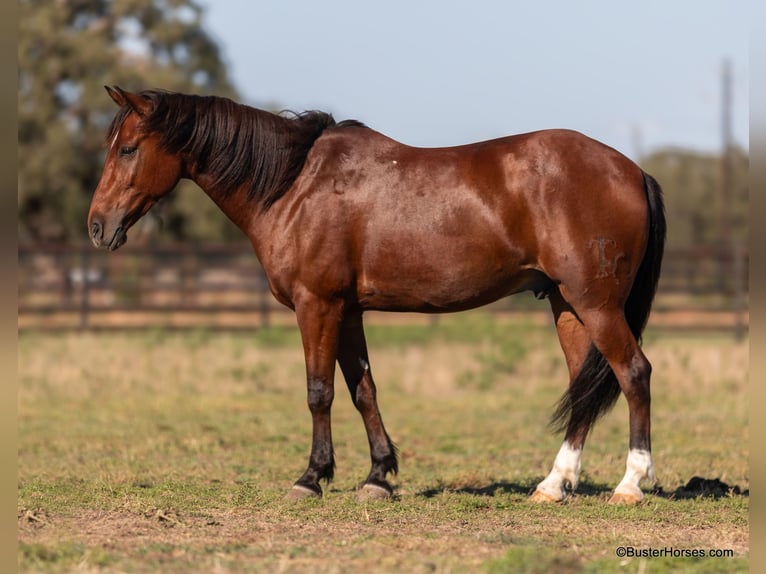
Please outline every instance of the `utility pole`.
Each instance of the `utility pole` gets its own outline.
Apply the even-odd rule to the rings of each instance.
[[[732,296],[732,305],[735,317],[734,334],[737,341],[744,340],[745,328],[744,317],[745,309],[744,258],[744,247],[738,242],[734,242],[731,233],[731,219],[733,195],[733,149],[732,126],[732,67],[729,59],[724,59],[722,69],[721,132],[722,136],[721,179],[719,216],[720,234],[720,281],[724,289],[728,288]]]
[[[732,178],[732,76],[731,63],[729,59],[724,59],[722,69],[721,131],[722,135],[721,180],[719,215],[719,222],[720,244],[725,247],[731,247],[731,226]]]

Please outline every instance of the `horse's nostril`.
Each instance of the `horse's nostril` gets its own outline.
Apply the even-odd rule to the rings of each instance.
[[[101,224],[97,221],[93,221],[91,225],[91,239],[98,240],[102,238],[103,229]]]

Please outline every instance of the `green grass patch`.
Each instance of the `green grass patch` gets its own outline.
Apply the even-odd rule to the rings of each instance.
[[[552,573],[563,574],[576,574],[583,571],[577,555],[572,552],[567,552],[551,550],[542,553],[537,546],[520,546],[511,548],[502,558],[490,561],[486,566],[486,571],[490,574],[503,574],[512,572],[522,574],[548,574]]]
[[[35,543],[29,543],[19,542],[19,563],[23,568],[40,572],[64,572],[89,569],[106,570],[117,562],[118,558],[109,552],[99,548],[91,548],[82,543],[70,541],[49,544]]]

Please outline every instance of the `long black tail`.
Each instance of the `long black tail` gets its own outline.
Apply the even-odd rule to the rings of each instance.
[[[551,420],[551,426],[557,432],[579,429],[586,425],[589,430],[597,419],[613,407],[620,393],[620,389],[617,379],[603,356],[592,344],[581,369],[559,401]],[[632,333],[639,342],[648,319],[659,278],[664,249],[666,230],[665,214],[661,187],[653,177],[644,172],[644,186],[647,197],[649,216],[649,233],[646,251],[625,306],[625,316]]]

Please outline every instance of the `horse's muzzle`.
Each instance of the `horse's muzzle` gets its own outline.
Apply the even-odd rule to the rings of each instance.
[[[127,228],[123,225],[119,225],[115,230],[111,237],[106,240],[104,239],[105,231],[105,226],[99,219],[93,219],[90,225],[89,232],[90,238],[94,246],[98,248],[105,248],[110,251],[114,251],[125,243],[127,239]]]

